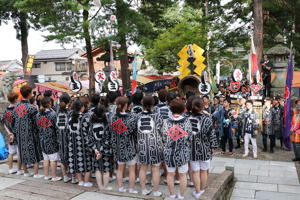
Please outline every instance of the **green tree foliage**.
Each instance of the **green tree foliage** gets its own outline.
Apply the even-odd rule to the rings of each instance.
[[[300,62],[300,25],[299,27],[300,21],[300,15],[298,14],[300,7],[300,0],[265,0],[263,6],[265,11],[264,28],[264,46],[266,49],[270,48],[275,45],[274,38],[279,34],[283,35],[286,39],[287,44],[289,47],[290,42],[293,42],[296,53],[295,62],[296,60],[296,66],[299,66]]]
[[[175,5],[178,1],[179,0],[142,0],[140,5],[139,7],[139,11],[145,18],[150,24],[150,26],[148,29],[146,40],[143,40],[142,43],[144,45],[152,45],[153,40],[157,38],[159,34],[165,32],[167,28],[171,28],[170,24],[168,22],[164,16],[165,13],[167,9]]]
[[[55,40],[61,43],[66,43],[75,42],[79,40],[84,40],[87,54],[87,58],[89,67],[89,76],[90,84],[89,93],[92,94],[95,92],[95,83],[94,76],[95,72],[94,67],[92,52],[92,45],[90,33],[90,24],[89,20],[91,7],[93,7],[93,0],[76,0],[78,1],[70,0],[50,0],[46,1],[42,0],[20,0],[15,4],[24,12],[31,12],[35,13],[39,15],[39,22],[44,29],[50,32],[50,34],[46,36],[46,40]]]
[[[190,7],[185,7],[181,9],[177,9],[178,5],[169,9],[164,16],[168,24],[172,25],[173,27],[167,29],[164,33],[160,34],[153,44],[153,48],[146,48],[146,59],[150,61],[153,66],[157,68],[161,72],[165,72],[176,71],[177,64],[178,58],[177,53],[187,44],[196,44],[203,48],[207,42],[207,37],[206,32],[199,20],[201,17],[201,11]]]

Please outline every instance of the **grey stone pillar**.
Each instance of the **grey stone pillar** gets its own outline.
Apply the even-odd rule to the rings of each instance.
[[[269,56],[272,63],[273,61],[273,67],[272,72],[276,74],[274,81],[270,84],[272,85],[271,92],[272,96],[280,95],[283,96],[284,94],[284,90],[286,82],[286,79],[285,74],[287,71],[288,61],[288,57],[290,53],[290,49],[284,45],[284,38],[280,35],[278,35],[275,39],[276,43],[278,44],[271,48],[265,53],[265,54]]]

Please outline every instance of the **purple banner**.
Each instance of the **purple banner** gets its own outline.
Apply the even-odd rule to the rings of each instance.
[[[284,143],[288,150],[291,150],[290,134],[291,126],[291,122],[292,118],[291,113],[291,95],[293,76],[293,57],[292,52],[289,57],[288,67],[287,72],[286,82],[285,93],[285,109],[284,107],[285,113],[285,128],[283,136]]]

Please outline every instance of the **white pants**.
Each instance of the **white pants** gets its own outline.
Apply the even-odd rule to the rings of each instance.
[[[249,153],[249,152],[248,146],[250,139],[253,147],[253,155],[256,156],[257,156],[257,145],[256,138],[252,138],[251,135],[252,134],[245,134],[244,139],[244,143],[245,155],[248,155]]]

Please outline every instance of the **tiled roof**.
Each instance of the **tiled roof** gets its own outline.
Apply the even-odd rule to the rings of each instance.
[[[35,54],[35,60],[40,60],[57,59],[65,59],[70,57],[74,54],[76,53],[80,53],[81,51],[80,49],[76,48],[72,49],[62,49],[48,50],[44,50],[40,51]]]

